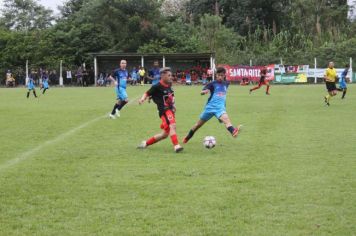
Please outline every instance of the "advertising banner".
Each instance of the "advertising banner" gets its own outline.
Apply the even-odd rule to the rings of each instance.
[[[260,78],[262,69],[265,68],[264,66],[249,66],[237,65],[233,66],[227,65],[220,65],[218,66],[222,66],[226,69],[227,73],[227,80],[232,81],[239,81],[243,80],[254,81],[258,82]],[[275,66],[273,65],[268,65],[267,67],[266,65],[267,70],[267,74],[266,79],[269,80],[274,80],[274,70]]]

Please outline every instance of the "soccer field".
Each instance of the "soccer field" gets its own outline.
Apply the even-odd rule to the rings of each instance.
[[[182,153],[175,154],[170,140],[166,140],[145,150],[137,150],[136,145],[159,131],[160,121],[154,103],[138,106],[137,99],[149,87],[128,87],[128,93],[132,102],[122,110],[120,119],[111,120],[106,117],[114,105],[114,88],[51,88],[44,97],[25,99],[26,89],[0,89],[0,235],[344,235],[356,235],[356,107],[356,86],[351,84],[345,100],[341,100],[339,95],[331,100],[331,107],[324,106],[323,97],[326,93],[324,85],[304,86],[271,86],[271,96],[265,96],[263,88],[249,96],[248,87],[230,86],[227,102],[227,110],[234,124],[243,124],[243,130],[237,139],[233,139],[222,125],[214,118],[195,134]],[[185,87],[176,87],[177,123],[178,138],[182,139],[199,117],[208,96],[199,96],[201,86]],[[211,150],[205,149],[202,144],[203,137],[213,135],[217,141],[217,146]]]

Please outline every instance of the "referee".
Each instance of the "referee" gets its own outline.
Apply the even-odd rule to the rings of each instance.
[[[330,106],[330,101],[331,97],[335,96],[337,93],[336,83],[337,75],[336,69],[334,67],[334,62],[329,62],[328,68],[326,70],[324,75],[324,79],[326,84],[326,86],[328,93],[324,98],[325,98],[325,101],[326,105]]]

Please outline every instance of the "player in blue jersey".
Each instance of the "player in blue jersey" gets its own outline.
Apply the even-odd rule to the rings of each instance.
[[[116,119],[115,115],[120,118],[120,111],[128,102],[128,96],[126,91],[127,83],[128,79],[129,81],[129,74],[126,68],[127,66],[127,61],[125,60],[121,60],[120,63],[120,68],[116,69],[109,77],[109,79],[115,83],[115,89],[117,97],[117,100],[114,106],[112,112],[108,116],[112,119]]]
[[[46,90],[50,89],[49,88],[49,84],[48,81],[49,77],[48,79],[48,74],[45,70],[45,72],[43,72],[42,77],[42,83],[41,90],[43,89],[42,95],[43,94],[45,94]]]
[[[149,74],[148,79],[151,80],[152,84],[152,86],[158,84],[160,81],[160,69],[159,62],[160,61],[156,60],[155,59],[153,67],[150,71],[149,69]]]
[[[226,70],[222,67],[218,67],[216,74],[216,80],[206,85],[202,90],[201,95],[204,95],[210,92],[210,96],[203,112],[200,117],[198,121],[192,128],[189,132],[187,136],[184,138],[183,143],[187,143],[193,136],[195,132],[214,116],[221,122],[224,123],[227,129],[233,137],[237,137],[240,130],[240,125],[235,128],[232,124],[226,111],[226,99],[227,91],[229,84],[226,80]]]
[[[346,76],[347,76],[349,69],[350,66],[348,64],[345,66],[345,70],[342,72],[341,77],[339,81],[339,86],[338,91],[342,91],[343,92],[342,97],[342,99],[344,99],[347,92]]]
[[[29,98],[30,92],[32,91],[36,99],[37,97],[35,89],[34,75],[32,74],[30,74],[28,79],[27,86],[28,90],[27,94],[27,98]]]

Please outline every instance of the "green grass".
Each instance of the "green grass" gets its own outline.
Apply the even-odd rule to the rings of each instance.
[[[244,124],[244,130],[237,139],[231,138],[223,126],[213,119],[197,133],[181,154],[175,154],[169,139],[142,151],[134,149],[141,141],[160,131],[160,122],[154,104],[138,106],[136,102],[124,108],[121,119],[112,120],[102,117],[112,109],[114,94],[112,88],[78,88],[52,89],[38,100],[25,98],[26,89],[0,89],[0,235],[356,235],[356,132],[355,85],[350,85],[348,97],[342,101],[339,96],[333,99],[329,108],[323,105],[324,86],[272,86],[271,96],[266,96],[262,89],[249,96],[247,87],[230,86],[227,105],[229,115],[235,124]],[[177,128],[180,141],[198,118],[207,98],[199,95],[200,87],[176,87],[177,117]],[[201,142],[207,134],[215,136],[218,144],[213,150],[204,149]],[[132,100],[142,94],[147,87],[129,87],[128,92]]]

